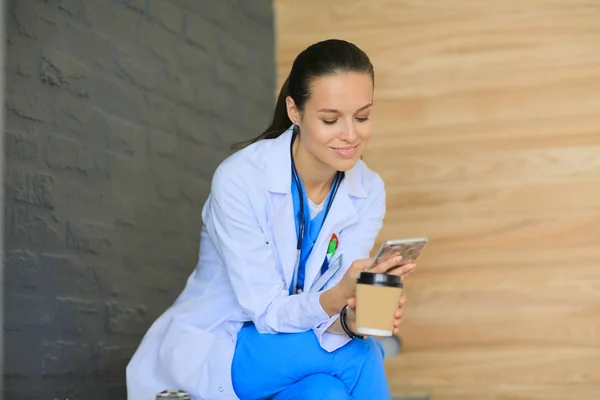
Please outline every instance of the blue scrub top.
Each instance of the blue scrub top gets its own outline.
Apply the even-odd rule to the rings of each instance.
[[[301,193],[299,192],[293,176],[292,177],[291,191],[293,198],[295,220],[296,232],[296,237],[299,237],[301,212],[300,207],[300,196],[303,197],[305,228],[305,233],[302,239],[302,244],[299,263],[298,280],[297,285],[304,290],[305,265],[316,241],[324,221],[328,207],[328,202],[333,201],[332,196],[333,189],[340,176],[336,176],[329,193],[325,201],[324,207],[315,217],[311,219],[309,203],[304,185],[299,178]],[[321,275],[328,269],[328,261],[326,255],[324,255],[324,262],[321,268]],[[291,294],[295,292],[290,284],[289,293]]]

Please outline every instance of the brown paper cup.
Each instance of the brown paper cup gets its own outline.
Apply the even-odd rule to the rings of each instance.
[[[357,333],[361,335],[382,336],[393,336],[393,331],[394,315],[399,306],[399,302],[403,288],[402,280],[399,276],[361,272],[357,279],[356,292],[356,313]]]

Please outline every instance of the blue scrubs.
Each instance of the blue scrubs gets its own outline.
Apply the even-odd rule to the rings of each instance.
[[[326,399],[330,400],[345,399],[371,399],[386,400],[391,398],[384,367],[383,359],[384,353],[381,344],[375,338],[355,339],[333,352],[328,352],[322,348],[313,332],[292,333],[262,334],[257,331],[253,323],[247,322],[238,334],[236,348],[232,365],[232,379],[235,392],[241,400],[261,400]],[[302,288],[304,281],[304,267],[323,223],[326,205],[321,212],[311,220],[307,196],[303,187],[300,194],[292,181],[292,193],[294,200],[297,233],[299,225],[299,195],[303,196],[306,221],[306,232],[302,244],[298,281]],[[322,271],[327,269],[326,256]],[[331,194],[326,201],[330,201]]]
[[[261,399],[284,400],[300,399],[307,400],[319,399],[338,400],[387,400],[391,399],[383,361],[384,353],[380,342],[371,337],[363,340],[355,339],[333,352],[328,352],[322,348],[313,332],[266,334],[258,333],[253,324],[249,323],[238,333],[238,340],[232,366],[232,377],[234,390],[241,400],[257,400]]]
[[[298,270],[298,285],[304,288],[305,269],[306,263],[321,230],[327,212],[328,204],[332,199],[333,190],[340,176],[336,176],[331,189],[320,212],[311,219],[309,202],[303,185],[300,181],[301,189],[301,193],[299,193],[298,188],[293,179],[291,188],[295,214],[296,237],[300,236],[300,220],[302,216],[300,209],[301,204],[300,199],[301,195],[303,199],[304,217],[305,229],[306,233],[303,237]],[[326,256],[324,262],[321,268],[321,273],[324,273],[328,267],[327,257]],[[291,295],[294,289],[290,285],[289,291]]]

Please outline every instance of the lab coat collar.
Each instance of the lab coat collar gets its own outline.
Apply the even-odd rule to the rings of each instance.
[[[291,192],[291,165],[290,146],[293,130],[293,125],[275,139],[269,149],[268,154],[265,154],[263,159],[265,164],[267,178],[265,187],[269,192],[286,194]],[[358,162],[353,168],[345,172],[345,176],[340,188],[344,188],[348,195],[360,198],[365,198],[367,194],[361,178]]]

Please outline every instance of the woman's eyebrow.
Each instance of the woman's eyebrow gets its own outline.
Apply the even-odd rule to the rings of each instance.
[[[319,112],[333,113],[337,113],[340,111],[333,109],[326,108],[322,108],[317,111]],[[356,112],[362,111],[372,106],[373,103],[369,103],[364,106],[358,109]]]

